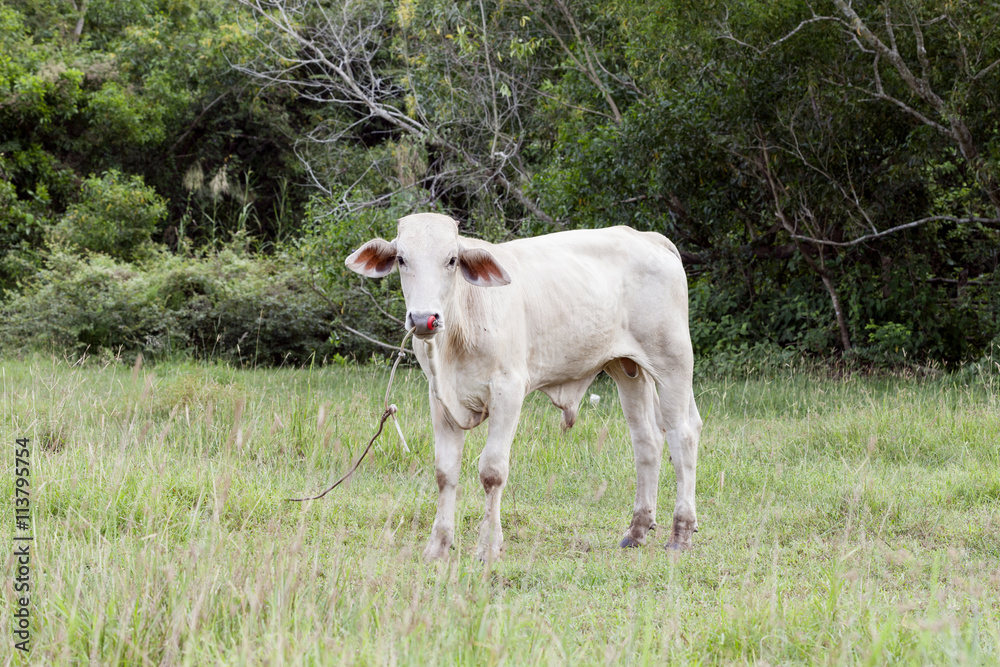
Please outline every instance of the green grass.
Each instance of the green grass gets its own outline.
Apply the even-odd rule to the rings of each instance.
[[[2,362],[2,437],[8,453],[16,437],[31,437],[34,524],[31,664],[655,664],[672,663],[867,664],[995,664],[1000,658],[1000,385],[996,375],[943,377],[935,380],[839,378],[789,371],[784,376],[695,382],[704,421],[698,487],[700,529],[693,550],[676,556],[663,550],[674,499],[672,466],[664,464],[659,511],[662,526],[645,548],[623,551],[615,547],[630,518],[635,484],[631,448],[613,385],[603,377],[592,390],[603,397],[596,409],[585,402],[575,429],[561,434],[558,413],[540,396],[529,397],[513,449],[511,478],[502,504],[507,553],[488,568],[471,559],[483,502],[475,464],[486,430],[468,435],[457,514],[456,546],[448,561],[426,564],[419,558],[434,516],[433,443],[423,376],[402,369],[393,392],[411,451],[405,454],[389,429],[349,483],[320,501],[299,505],[282,499],[321,490],[350,466],[378,423],[388,373],[385,367],[254,370],[176,362],[141,368],[90,358],[79,364],[37,356]],[[0,626],[11,628],[13,560],[6,556]],[[9,453],[3,483],[12,496],[14,460]],[[11,631],[5,630],[0,656],[13,655]],[[0,522],[13,528],[11,504],[4,503]]]

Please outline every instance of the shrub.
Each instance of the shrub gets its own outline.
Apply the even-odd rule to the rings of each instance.
[[[7,291],[15,289],[18,281],[26,278],[38,268],[35,264],[35,248],[42,240],[44,227],[43,210],[36,202],[19,200],[14,185],[4,178],[4,161],[0,156],[0,297]]]
[[[243,363],[278,364],[285,362],[302,363],[314,355],[319,358],[334,354],[337,349],[330,338],[330,322],[335,316],[332,306],[312,290],[308,272],[295,257],[283,256],[270,258],[246,256],[227,248],[198,262],[188,260],[166,273],[158,283],[156,298],[166,303],[174,304],[190,349],[197,357],[220,357]]]
[[[5,348],[45,347],[51,349],[95,353],[101,350],[154,357],[179,353],[246,364],[304,363],[311,357],[331,356],[338,351],[330,339],[330,322],[334,316],[333,307],[311,289],[308,272],[294,256],[260,257],[248,255],[234,245],[217,252],[195,257],[182,257],[157,249],[139,262],[127,263],[96,252],[84,257],[57,248],[48,258],[44,269],[4,306],[0,326],[0,342]]]
[[[154,351],[170,348],[181,335],[177,323],[162,305],[145,297],[151,276],[99,253],[83,258],[58,248],[47,258],[46,265],[4,309],[4,320],[0,327],[0,339],[5,346],[37,346],[78,352],[103,348]]]
[[[344,261],[348,255],[373,237],[394,238],[398,218],[420,209],[434,210],[433,206],[417,203],[417,194],[393,197],[385,208],[364,210],[354,214],[338,212],[336,200],[313,199],[307,209],[307,234],[301,244],[304,257],[321,282],[321,287],[335,308],[334,332],[340,353],[366,360],[373,355],[385,355],[391,352],[349,332],[345,325],[387,344],[398,344],[403,334],[403,326],[391,318],[399,320],[405,316],[405,306],[397,272],[379,280],[363,278],[346,267]]]
[[[141,245],[149,242],[152,234],[165,221],[167,214],[166,202],[137,175],[126,175],[111,169],[99,177],[91,176],[82,183],[80,200],[70,205],[55,231],[58,238],[82,249],[104,254],[122,260],[132,260]]]

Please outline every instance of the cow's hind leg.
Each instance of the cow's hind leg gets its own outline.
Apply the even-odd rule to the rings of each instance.
[[[436,477],[439,493],[435,518],[430,538],[423,554],[425,559],[430,560],[441,558],[447,555],[454,539],[454,523],[457,487],[460,471],[465,432],[449,422],[442,407],[431,392],[430,399],[435,440],[435,457]]]
[[[651,376],[630,360],[615,360],[604,369],[616,382],[623,411],[630,430],[636,467],[636,497],[632,521],[620,543],[620,547],[635,547],[644,544],[649,531],[655,528],[659,477],[664,437],[657,420],[658,407],[655,386]]]
[[[660,386],[659,391],[662,424],[664,429],[676,475],[677,496],[670,539],[667,549],[685,549],[691,546],[692,533],[697,531],[697,520],[695,500],[696,472],[699,440],[702,428],[702,421],[696,405],[693,391],[689,382]]]

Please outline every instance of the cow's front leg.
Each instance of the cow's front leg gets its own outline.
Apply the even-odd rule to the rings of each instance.
[[[523,388],[514,386],[497,386],[493,384],[490,389],[488,434],[486,445],[479,459],[480,478],[485,492],[485,512],[480,528],[475,558],[490,563],[499,556],[504,540],[500,515],[501,497],[508,478],[510,449],[515,434],[524,397]]]
[[[435,440],[435,459],[436,477],[439,493],[435,518],[430,538],[423,554],[425,559],[430,560],[446,557],[454,539],[454,522],[457,487],[460,473],[465,432],[449,421],[440,403],[434,396],[432,390],[430,400]]]

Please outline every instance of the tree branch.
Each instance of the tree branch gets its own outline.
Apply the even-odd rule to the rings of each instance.
[[[186,138],[194,129],[211,108],[229,94],[230,90],[225,90],[218,96],[203,108],[196,118],[192,121],[188,127],[169,149],[168,153],[172,155],[178,148]]]
[[[395,346],[376,339],[341,322],[336,323],[351,333],[379,346],[396,351],[400,350],[399,346]],[[337,304],[330,299],[328,295],[315,284],[314,276],[308,283],[309,287],[329,305],[335,312],[339,310]],[[388,316],[392,319],[399,322],[398,319]],[[411,352],[407,350],[402,350],[408,354]]]
[[[1000,216],[1000,192],[995,179],[979,156],[979,149],[965,120],[959,110],[962,106],[954,103],[950,108],[932,88],[929,79],[930,64],[927,55],[920,22],[912,8],[908,7],[917,49],[917,59],[923,71],[923,75],[918,77],[912,72],[896,48],[889,48],[867,26],[846,0],[833,0],[835,5],[846,18],[854,33],[858,35],[874,49],[877,55],[874,64],[877,89],[876,97],[892,102],[914,117],[939,131],[945,131],[957,145],[964,158],[970,163],[982,188],[996,211]],[[885,93],[878,75],[878,56],[886,57],[908,89],[932,108],[935,113],[947,122],[947,128],[896,98]]]
[[[822,244],[820,244],[818,261],[808,254],[801,245],[801,241],[809,241],[810,238],[797,234],[797,226],[790,221],[784,211],[779,193],[784,192],[784,188],[773,174],[771,170],[768,150],[766,144],[761,139],[761,155],[757,160],[758,164],[765,176],[767,185],[774,202],[774,208],[775,214],[779,221],[792,238],[800,255],[809,267],[821,278],[830,298],[844,351],[850,350],[852,346],[845,316],[840,301],[836,285],[825,264],[822,249]],[[808,218],[813,218],[812,214],[803,203],[803,209]]]
[[[79,41],[82,35],[85,23],[85,17],[87,10],[88,0],[81,0],[78,6],[76,0],[70,0],[74,10],[78,15],[77,20],[73,32],[74,41]]]
[[[839,19],[835,17],[818,15],[814,13],[811,18],[802,20],[797,26],[777,40],[773,41],[761,48],[756,47],[735,37],[732,33],[729,24],[728,7],[726,14],[720,26],[722,32],[718,38],[734,42],[739,45],[752,50],[759,56],[779,46],[793,37],[803,29],[811,24],[830,21],[840,23]]]
[[[805,236],[792,233],[792,238],[820,245],[836,247],[850,247],[909,229],[915,228],[927,223],[943,221],[959,224],[977,223],[988,224],[1000,224],[1000,218],[989,218],[971,217],[961,218],[953,216],[931,216],[893,227],[883,231],[863,236],[849,241],[839,242]]]
[[[444,119],[425,115],[420,87],[415,83],[421,77],[408,55],[405,35],[401,46],[404,64],[398,85],[381,63],[390,31],[383,11],[371,13],[367,4],[353,0],[331,5],[314,5],[306,0],[238,0],[249,12],[253,21],[246,29],[262,47],[262,57],[253,62],[233,65],[240,71],[269,85],[286,85],[308,100],[352,110],[354,114],[335,115],[308,134],[311,141],[334,143],[355,138],[353,134],[376,119],[387,124],[393,133],[405,135],[449,157],[462,170],[454,172],[456,185],[474,183],[481,190],[491,185],[504,194],[503,199],[517,202],[527,213],[549,224],[559,224],[523,192],[520,182],[512,180],[523,135],[518,94],[531,85],[502,71],[492,48],[484,49],[487,61],[466,58],[462,53],[450,53],[443,43],[443,54],[465,86],[450,90],[456,107],[443,111]],[[330,195],[325,179],[308,164],[308,157],[297,151],[313,182]],[[482,29],[484,41],[490,36],[485,8],[480,5],[477,32]],[[501,82],[512,92],[509,96],[499,97]],[[360,181],[346,188],[348,198]]]
[[[563,38],[560,32],[544,18],[544,14],[532,5],[530,0],[521,0],[527,9],[535,13],[539,20],[559,43],[563,51],[576,66],[577,70],[584,74],[605,98],[611,112],[611,116],[616,124],[621,124],[622,117],[617,105],[603,81],[598,76],[591,60],[589,45],[582,36],[571,13],[563,0],[554,0],[563,15],[567,20],[577,40],[584,52],[587,64],[582,63]],[[593,60],[598,60],[595,55]]]
[[[396,352],[400,351],[399,346],[388,344],[372,337],[345,324],[340,323],[340,326],[349,332],[372,343]],[[412,354],[412,352],[408,350],[403,350],[404,353],[408,354]]]
[[[404,322],[398,318],[392,315],[382,308],[372,294],[364,288],[363,283],[358,286],[360,291],[368,297],[379,312],[389,319],[400,325],[405,327]]]

